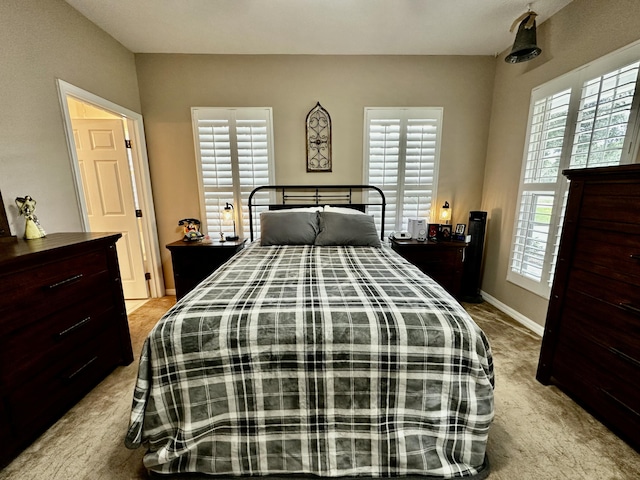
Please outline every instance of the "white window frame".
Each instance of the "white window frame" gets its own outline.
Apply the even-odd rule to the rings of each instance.
[[[443,107],[364,107],[364,123],[363,146],[364,157],[363,166],[363,177],[366,184],[369,180],[370,156],[370,132],[369,127],[371,119],[400,119],[401,125],[397,180],[395,187],[388,185],[376,185],[387,195],[390,191],[395,191],[397,200],[395,211],[386,210],[386,215],[394,214],[395,223],[392,227],[389,222],[385,222],[385,232],[389,233],[400,230],[406,230],[407,226],[403,220],[404,216],[404,202],[400,200],[404,198],[404,193],[407,189],[401,179],[405,179],[406,151],[406,125],[409,120],[414,119],[428,118],[436,121],[437,126],[434,159],[433,181],[430,185],[431,191],[431,201],[429,210],[419,211],[418,216],[431,222],[435,216],[437,197],[438,178],[440,165],[440,155],[442,140],[443,118]]]
[[[570,164],[583,86],[585,82],[634,63],[640,61],[640,42],[636,42],[542,85],[532,90],[525,141],[517,204],[514,214],[514,227],[507,269],[507,281],[515,284],[544,298],[549,299],[555,267],[554,257],[557,252],[560,231],[562,224],[569,183],[561,171],[570,168]],[[532,125],[532,120],[535,103],[567,89],[571,89],[571,94],[558,175],[556,183],[535,184],[535,188],[527,188],[524,184]],[[521,205],[524,193],[534,190],[554,194],[554,202],[543,266],[542,277],[539,282],[512,271],[512,266]],[[620,164],[628,164],[637,161],[639,147],[640,125],[640,74],[636,85],[620,160]]]
[[[225,118],[230,121],[230,140],[232,176],[232,183],[229,194],[229,203],[233,203],[236,234],[240,237],[245,239],[249,232],[248,217],[248,206],[246,201],[253,187],[241,186],[239,171],[238,151],[236,131],[237,120],[239,116],[245,119],[253,117],[260,120],[265,119],[267,127],[268,184],[273,184],[275,177],[274,147],[273,132],[273,115],[271,107],[192,107],[191,112],[196,164],[197,164],[198,185],[202,231],[217,239],[220,232],[230,235],[233,231],[233,226],[223,224],[209,225],[205,197],[205,188],[203,178],[203,167],[198,128],[198,121]],[[220,187],[221,191],[227,189]]]

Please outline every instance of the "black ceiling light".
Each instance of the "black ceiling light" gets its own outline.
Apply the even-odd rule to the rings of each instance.
[[[535,19],[537,14],[529,9],[526,13],[523,14],[514,21],[511,27],[510,31],[514,30],[516,24],[520,22],[516,35],[512,50],[505,58],[505,62],[510,63],[518,63],[528,61],[538,56],[542,50],[536,44],[536,23]]]

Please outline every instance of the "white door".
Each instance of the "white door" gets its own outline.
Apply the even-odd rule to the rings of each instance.
[[[122,120],[118,119],[73,119],[72,123],[89,222],[92,231],[122,233],[122,238],[116,243],[124,295],[126,299],[148,298],[148,290],[133,193],[133,189]]]

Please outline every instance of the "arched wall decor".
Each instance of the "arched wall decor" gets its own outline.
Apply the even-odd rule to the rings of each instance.
[[[331,119],[329,114],[318,102],[314,108],[309,112],[306,118],[307,169],[307,172],[332,172],[331,143]]]

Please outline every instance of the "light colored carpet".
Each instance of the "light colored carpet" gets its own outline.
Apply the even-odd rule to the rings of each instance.
[[[465,304],[466,308],[489,337],[494,355],[496,375],[496,418],[491,430],[488,449],[491,466],[490,480],[556,480],[560,479],[593,480],[640,480],[640,455],[579,407],[555,387],[545,387],[535,380],[540,338],[488,304],[477,305]],[[128,316],[136,359],[132,365],[118,368],[0,473],[1,480],[140,480],[149,478],[142,464],[143,449],[132,451],[124,447],[123,440],[127,425],[137,367],[137,360],[145,335],[160,317],[175,301],[175,296],[150,300]]]

